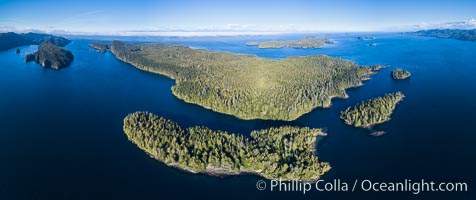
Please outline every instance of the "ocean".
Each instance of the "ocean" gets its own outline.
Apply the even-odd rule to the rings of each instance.
[[[71,66],[60,70],[43,69],[37,63],[24,63],[24,56],[36,50],[37,46],[23,46],[17,55],[14,48],[0,53],[0,199],[241,199],[347,199],[351,198],[382,199],[475,199],[476,158],[476,135],[473,129],[476,121],[476,43],[449,39],[430,38],[398,33],[373,33],[375,40],[359,41],[356,34],[331,34],[325,36],[336,42],[321,49],[262,49],[244,44],[248,41],[262,41],[276,39],[297,39],[303,35],[212,37],[121,37],[124,41],[174,43],[185,44],[193,48],[256,55],[264,58],[281,59],[291,56],[323,54],[353,61],[360,65],[389,65],[359,87],[348,90],[349,99],[333,99],[331,108],[318,108],[291,122],[256,120],[243,120],[180,101],[170,91],[175,82],[167,77],[142,71],[118,60],[109,52],[102,54],[90,49],[87,44],[98,39],[75,37],[66,48],[74,53],[75,59]],[[355,191],[322,191],[312,190],[308,192],[271,190],[271,181],[252,175],[213,177],[201,174],[190,174],[164,165],[152,159],[130,142],[122,131],[122,120],[127,114],[136,111],[149,111],[177,122],[183,127],[202,125],[213,129],[248,135],[251,130],[288,124],[323,129],[329,134],[318,141],[317,154],[321,161],[329,162],[333,169],[320,180],[331,183],[337,180],[351,184],[358,183]],[[369,130],[345,125],[339,118],[339,112],[364,100],[400,90],[407,96],[397,107],[389,122],[373,127],[388,132],[380,137],[371,136]],[[381,183],[434,181],[438,182],[463,182],[468,184],[467,192],[384,192],[364,191],[358,187],[366,180]],[[394,81],[389,74],[395,67],[411,71],[412,75],[408,80]],[[268,187],[263,190],[257,190],[257,183],[262,179]]]

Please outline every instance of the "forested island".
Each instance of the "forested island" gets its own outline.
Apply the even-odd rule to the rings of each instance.
[[[361,103],[353,107],[349,107],[344,111],[341,112],[340,118],[343,119],[346,124],[355,126],[356,127],[364,127],[369,128],[374,125],[383,123],[390,120],[390,116],[398,103],[403,100],[404,94],[400,92],[394,93],[389,93],[382,97],[379,97],[361,102]]]
[[[376,38],[372,36],[358,36],[357,39],[362,40],[373,40]]]
[[[28,45],[38,45],[42,43],[48,43],[63,47],[70,43],[71,41],[63,37],[60,37],[47,34],[31,33],[19,34],[11,32],[6,32],[8,33],[0,33],[0,51],[2,51],[21,46]]]
[[[396,80],[400,80],[409,78],[411,75],[411,73],[409,71],[401,69],[402,68],[398,68],[394,70],[391,73],[392,78]]]
[[[293,120],[317,107],[327,107],[331,105],[331,98],[336,97],[347,98],[345,89],[362,85],[362,81],[367,79],[381,66],[365,67],[360,67],[353,62],[322,55],[299,57],[291,57],[281,60],[263,59],[255,55],[237,54],[194,49],[181,45],[157,44],[128,44],[118,41],[113,41],[109,47],[111,51],[117,58],[138,68],[147,71],[167,76],[176,80],[176,85],[172,87],[173,94],[186,102],[197,104],[215,111],[232,115],[242,119]]]
[[[297,179],[305,181],[314,181],[330,169],[329,163],[319,161],[315,153],[316,138],[323,134],[320,129],[301,128],[290,126],[285,126],[252,131],[249,139],[242,135],[229,133],[222,131],[215,131],[205,127],[199,126],[183,129],[177,123],[147,112],[135,112],[125,117],[123,129],[129,140],[146,152],[153,158],[171,166],[193,173],[204,173],[212,175],[235,175],[245,173],[255,174],[270,179],[281,179],[286,180]]]
[[[63,37],[60,37],[47,34],[31,33],[18,34],[11,32],[6,33],[0,33],[0,51],[6,50],[17,47],[27,45],[38,45],[38,51],[32,54],[25,55],[25,61],[27,62],[34,61],[39,64],[43,67],[50,67],[55,69],[59,69],[68,66],[72,62],[74,58],[73,54],[69,51],[62,48],[61,47],[65,46],[71,42],[71,41]],[[16,54],[20,53],[20,49],[16,49]]]
[[[247,42],[246,44],[249,46],[257,46],[260,48],[321,48],[326,44],[331,44],[333,43],[330,39],[322,38],[312,36],[308,36],[297,40],[279,40],[260,42]]]
[[[432,37],[443,38],[447,38],[460,40],[467,41],[471,41],[475,42],[476,40],[476,29],[469,30],[451,29],[433,29],[431,30],[422,30],[412,33],[422,36]]]
[[[74,56],[71,52],[60,47],[47,42],[39,44],[38,51],[32,54],[26,55],[25,60],[27,62],[34,61],[42,66],[42,67],[47,68],[60,69],[69,66],[72,61],[74,60]]]
[[[97,52],[102,53],[107,52],[105,51],[109,50],[109,45],[105,43],[99,42],[93,42],[89,44],[90,47],[94,49],[96,49]]]

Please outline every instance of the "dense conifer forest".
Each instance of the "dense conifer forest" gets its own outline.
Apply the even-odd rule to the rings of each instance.
[[[321,129],[302,128],[290,126],[285,126],[252,131],[249,138],[239,134],[234,134],[223,131],[216,131],[205,127],[199,126],[183,129],[177,123],[147,112],[134,112],[125,117],[123,129],[129,140],[145,151],[152,157],[166,164],[194,173],[204,173],[218,175],[233,175],[243,173],[256,174],[271,179],[285,179],[316,180],[331,168],[327,162],[320,162],[315,154],[316,137],[322,135]]]
[[[397,80],[406,79],[410,77],[411,75],[411,73],[409,71],[398,68],[394,70],[393,70],[391,74],[392,78]]]
[[[331,98],[336,97],[346,98],[345,89],[362,85],[362,80],[368,79],[370,75],[380,68],[380,66],[366,67],[360,67],[353,62],[322,55],[299,57],[291,57],[281,60],[264,59],[253,55],[228,53],[194,49],[181,45],[151,44],[127,44],[119,41],[115,41],[109,46],[111,51],[118,59],[131,64],[140,69],[170,77],[176,81],[176,85],[172,87],[173,94],[184,101],[197,104],[215,111],[232,115],[244,119],[293,120],[317,107],[328,107],[331,103]]]
[[[395,108],[397,103],[403,100],[404,96],[400,91],[395,93],[389,93],[382,97],[379,97],[361,102],[361,103],[353,107],[350,107],[343,111],[340,116],[346,124],[355,126],[356,127],[370,127],[374,125],[383,123],[389,120],[392,113]]]
[[[297,40],[278,40],[259,42],[247,42],[248,47],[249,46],[257,46],[260,48],[321,48],[326,44],[331,44],[333,43],[330,39],[322,38],[312,36],[308,36]]]

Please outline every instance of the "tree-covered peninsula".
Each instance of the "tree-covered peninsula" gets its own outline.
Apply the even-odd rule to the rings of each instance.
[[[27,45],[38,45],[42,43],[48,43],[63,47],[70,43],[71,41],[63,37],[60,37],[47,34],[31,33],[29,33],[19,34],[11,32],[7,32],[9,33],[0,33],[0,51],[2,51],[10,49],[16,47]]]
[[[315,154],[316,138],[323,134],[320,129],[301,128],[289,126],[252,131],[249,138],[237,134],[233,134],[222,131],[216,131],[199,126],[183,129],[177,123],[147,112],[135,112],[125,117],[123,129],[129,140],[146,152],[153,158],[171,166],[193,173],[204,173],[214,175],[235,175],[245,173],[255,174],[270,179],[277,179],[281,178],[285,180],[296,179],[311,181],[316,180],[331,168],[327,162],[320,162]]]
[[[93,42],[89,44],[90,47],[96,50],[96,52],[101,53],[105,53],[108,49],[109,51],[109,45],[105,43],[97,42]]]
[[[321,48],[326,44],[330,44],[334,43],[330,40],[325,38],[321,38],[312,36],[308,36],[297,40],[277,40],[261,42],[247,42],[246,44],[249,46],[257,46],[260,48]]]
[[[411,75],[411,73],[409,71],[398,68],[394,70],[391,73],[392,78],[396,80],[400,80],[409,78]]]
[[[25,60],[27,62],[34,61],[42,66],[42,67],[47,68],[59,69],[62,68],[69,66],[72,61],[74,60],[74,56],[71,52],[60,47],[47,42],[39,45],[38,50],[38,51],[32,54],[30,54],[26,55]]]
[[[336,97],[347,98],[345,89],[362,85],[362,81],[367,79],[378,67],[360,67],[353,62],[322,55],[299,57],[291,57],[281,60],[263,59],[254,55],[236,54],[194,49],[181,45],[149,44],[128,44],[118,41],[113,41],[109,47],[111,51],[117,58],[138,68],[147,71],[167,76],[176,80],[176,85],[172,87],[173,94],[184,101],[197,104],[215,111],[232,115],[244,119],[293,120],[317,107],[328,107],[331,103],[331,98]]]
[[[383,123],[389,120],[392,113],[398,103],[403,100],[404,94],[400,92],[390,93],[382,97],[379,97],[361,102],[361,103],[353,107],[349,107],[344,111],[341,112],[340,118],[343,119],[346,124],[355,126],[356,127],[364,127],[368,128],[374,125]]]
[[[466,41],[471,41],[476,42],[476,29],[470,30],[450,29],[433,29],[431,30],[422,30],[412,33],[422,36],[432,37],[443,38],[448,38]]]

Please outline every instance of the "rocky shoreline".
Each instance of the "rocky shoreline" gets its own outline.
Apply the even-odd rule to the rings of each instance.
[[[69,66],[74,59],[74,57],[72,53],[71,52],[60,47],[49,43],[44,43],[40,45],[39,44],[38,51],[32,54],[29,54],[25,56],[25,62],[29,62],[33,61],[39,64],[44,68],[48,68],[59,69]]]

